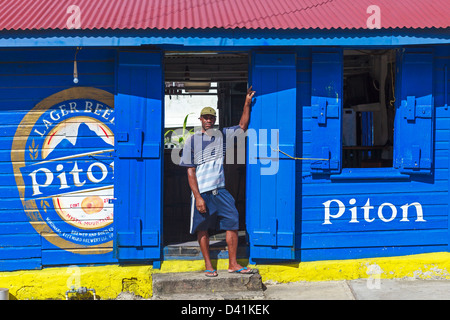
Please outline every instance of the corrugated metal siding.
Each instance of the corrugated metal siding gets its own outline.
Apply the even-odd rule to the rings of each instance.
[[[19,194],[13,170],[11,159],[11,152],[20,153],[28,150],[11,150],[14,137],[19,124],[35,105],[52,94],[73,87],[73,61],[75,49],[1,49],[0,54],[0,165],[0,246],[0,267],[1,271],[23,269],[37,269],[44,265],[84,263],[103,263],[112,261],[112,253],[97,255],[82,254],[89,252],[89,248],[79,250],[80,255],[75,255],[53,245],[36,232],[25,213]],[[80,86],[90,86],[99,88],[113,93],[115,85],[114,69],[115,65],[115,50],[102,49],[97,51],[84,48],[77,56]],[[65,226],[65,222],[61,220],[55,222],[61,232],[70,232]],[[24,125],[32,127],[33,123],[28,123]],[[27,137],[18,137],[19,140]]]
[[[379,0],[375,3],[370,0],[355,1],[351,0],[255,0],[247,3],[237,0],[126,0],[116,1],[100,0],[96,1],[82,0],[0,0],[0,30],[55,29],[67,29],[67,21],[73,13],[67,10],[70,5],[77,5],[80,9],[80,28],[86,30],[97,29],[195,29],[217,28],[232,29],[238,28],[255,29],[331,29],[335,28],[348,29],[367,29],[367,20],[371,14],[366,12],[368,7],[375,4],[381,9],[381,28],[449,28],[450,7],[447,0],[405,0],[399,1]]]

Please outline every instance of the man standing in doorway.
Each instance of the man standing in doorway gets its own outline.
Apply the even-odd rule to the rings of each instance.
[[[187,167],[188,181],[192,192],[191,203],[191,234],[196,234],[205,262],[205,276],[214,277],[218,275],[211,263],[209,249],[209,230],[225,230],[229,257],[228,271],[232,273],[252,273],[252,269],[239,265],[237,261],[239,218],[234,199],[225,188],[225,180],[223,167],[226,147],[226,141],[238,134],[246,131],[249,123],[252,99],[255,93],[250,86],[247,93],[239,125],[219,130],[213,129],[216,119],[216,111],[210,107],[203,108],[200,114],[201,129],[188,139],[183,149],[180,165]]]

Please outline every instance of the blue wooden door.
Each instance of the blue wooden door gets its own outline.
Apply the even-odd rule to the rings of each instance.
[[[164,102],[163,79],[163,61],[161,52],[128,51],[119,53],[117,73],[116,113],[115,156],[115,237],[114,245],[116,257],[120,260],[159,260],[161,256],[162,176],[163,168],[163,120]]]
[[[295,161],[278,151],[278,149],[289,155],[295,156],[296,122],[296,53],[282,53],[254,52],[252,58],[251,77],[250,82],[256,92],[254,105],[252,109],[248,137],[247,180],[246,201],[247,230],[249,235],[250,251],[250,259],[294,259],[295,211]]]

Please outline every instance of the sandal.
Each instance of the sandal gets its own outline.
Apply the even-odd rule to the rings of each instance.
[[[205,275],[205,276],[210,277],[216,277],[218,276],[217,271],[218,270],[206,270],[204,271]]]
[[[253,273],[253,269],[248,269],[247,267],[243,267],[243,268],[236,270],[228,270],[229,273],[248,274],[252,274]]]

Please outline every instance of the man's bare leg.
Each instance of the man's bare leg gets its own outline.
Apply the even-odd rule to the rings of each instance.
[[[236,230],[227,230],[226,233],[226,241],[228,246],[229,264],[228,271],[235,271],[239,270],[243,268],[237,261],[238,236],[238,231]],[[251,271],[248,267],[247,270],[242,270],[241,273],[248,273]]]
[[[199,243],[202,254],[204,258],[205,264],[205,270],[208,270],[213,271],[214,269],[211,262],[210,258],[209,245],[209,236],[208,231],[198,231],[197,234],[198,243]],[[210,275],[212,276],[216,276],[218,272],[215,272]]]

